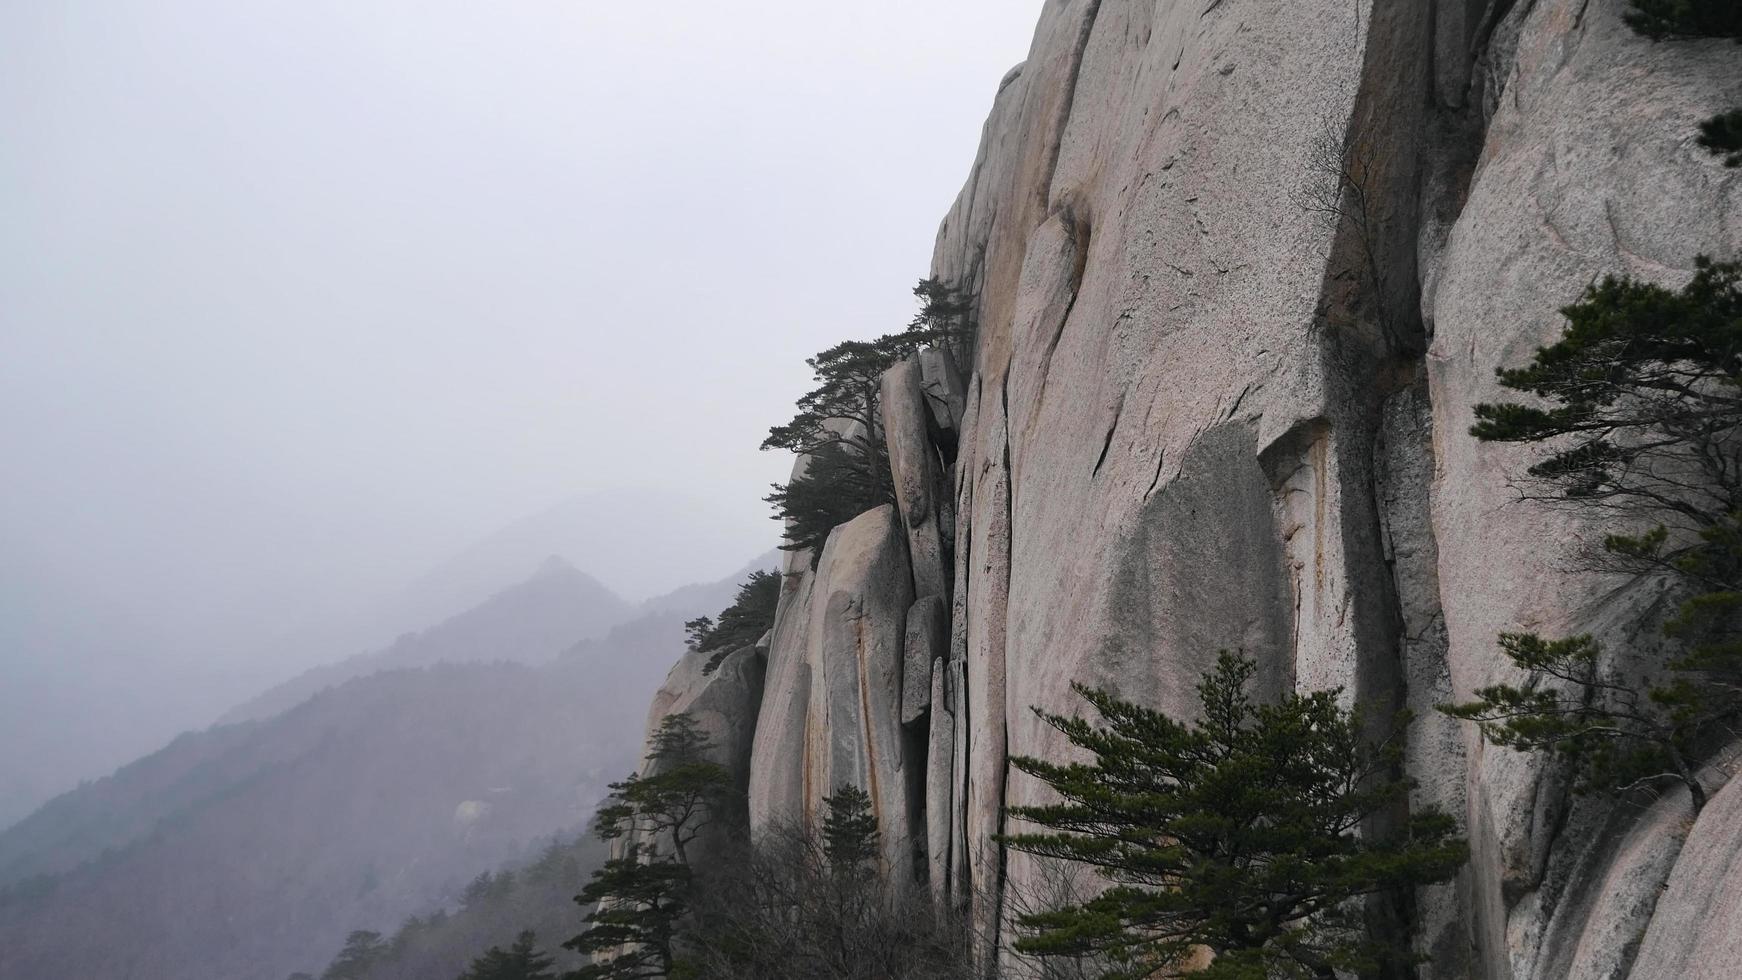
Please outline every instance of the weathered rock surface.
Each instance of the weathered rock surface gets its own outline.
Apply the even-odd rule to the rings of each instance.
[[[927,877],[933,899],[942,909],[950,896],[950,859],[952,842],[952,823],[957,814],[954,798],[957,781],[955,777],[955,732],[957,704],[950,687],[948,663],[942,659],[933,661],[930,688],[931,711],[928,731],[925,785]]]
[[[902,881],[911,877],[923,798],[924,748],[904,736],[901,721],[905,626],[914,594],[895,508],[885,505],[834,529],[816,572],[801,575],[799,589],[783,599],[769,653],[769,681],[765,710],[756,735],[750,790],[752,832],[782,820],[814,820],[825,796],[847,783],[869,792],[886,864]]]
[[[1218,647],[1242,647],[1262,661],[1271,689],[1336,687],[1373,708],[1426,708],[1501,676],[1495,634],[1519,626],[1637,632],[1637,606],[1603,599],[1610,585],[1567,573],[1568,548],[1592,531],[1514,504],[1504,479],[1518,459],[1467,438],[1471,405],[1493,394],[1493,368],[1518,361],[1559,327],[1555,311],[1607,270],[1677,281],[1697,252],[1736,253],[1741,180],[1689,142],[1699,117],[1742,100],[1736,48],[1718,41],[1654,46],[1620,24],[1624,0],[1378,4],[1152,3],[1084,0],[1047,5],[1029,61],[1000,88],[979,161],[940,234],[935,276],[980,287],[981,341],[957,463],[961,534],[952,627],[968,671],[964,819],[975,900],[1031,872],[976,843],[997,828],[998,804],[1030,802],[1038,788],[1003,772],[1004,753],[1054,754],[1063,748],[1025,709],[1074,710],[1069,681],[1100,684],[1172,711],[1191,710],[1191,685]],[[1668,872],[1653,832],[1630,838],[1638,820],[1568,814],[1565,791],[1524,758],[1484,747],[1426,711],[1411,760],[1426,779],[1416,801],[1466,816],[1479,856],[1466,879],[1422,895],[1421,941],[1444,976],[1546,977],[1622,963],[1623,950],[1582,924],[1640,922],[1633,880]],[[1588,854],[1557,839],[1570,819],[1606,829]],[[1361,173],[1366,212],[1335,192],[1339,166]]]
[[[948,608],[942,596],[932,595],[919,598],[908,611],[904,640],[904,676],[901,705],[902,724],[913,724],[925,717],[933,703],[932,692],[936,662],[948,653]]]
[[[1742,179],[1688,142],[1697,118],[1719,105],[1742,103],[1742,60],[1733,43],[1652,44],[1624,26],[1620,0],[1518,4],[1500,34],[1513,49],[1469,192],[1424,294],[1423,305],[1434,331],[1429,367],[1439,467],[1433,490],[1433,523],[1438,541],[1451,683],[1459,698],[1508,674],[1495,648],[1496,633],[1521,626],[1568,633],[1592,630],[1613,641],[1637,632],[1637,611],[1607,583],[1575,568],[1576,551],[1605,532],[1562,510],[1517,502],[1505,479],[1524,465],[1519,451],[1472,441],[1464,432],[1476,403],[1496,397],[1495,367],[1520,362],[1562,328],[1556,310],[1604,273],[1625,273],[1670,284],[1685,277],[1699,252],[1735,255],[1742,243]],[[1575,842],[1556,833],[1565,796],[1528,757],[1473,745],[1466,771],[1475,892],[1471,909],[1486,976],[1554,977],[1558,940],[1653,885],[1616,890],[1609,861],[1586,859],[1577,876],[1548,891],[1537,886],[1572,873],[1556,867],[1578,852]],[[1616,862],[1639,845],[1612,852]]]
[[[1649,43],[1621,23],[1627,0],[1444,0],[1287,4],[1271,0],[1054,0],[1044,6],[1029,59],[1002,81],[967,185],[940,229],[932,275],[978,295],[979,349],[960,390],[935,353],[889,372],[882,394],[899,503],[837,529],[815,573],[794,565],[768,652],[768,681],[750,775],[753,821],[806,814],[841,777],[874,786],[892,863],[922,839],[933,895],[967,908],[982,936],[996,937],[1011,893],[1037,884],[1037,868],[994,844],[1007,805],[1042,800],[1041,786],[1006,771],[1009,753],[1058,756],[1068,749],[1028,708],[1073,713],[1072,681],[1096,685],[1176,714],[1193,711],[1195,682],[1220,649],[1241,649],[1260,661],[1262,694],[1336,687],[1378,719],[1413,708],[1409,767],[1421,780],[1411,805],[1447,809],[1465,825],[1475,856],[1465,875],[1389,910],[1431,961],[1422,976],[1522,980],[1730,975],[1734,972],[1742,799],[1725,789],[1690,831],[1672,795],[1646,809],[1572,796],[1537,760],[1488,746],[1432,709],[1509,675],[1494,639],[1501,630],[1594,631],[1618,650],[1650,645],[1649,599],[1574,568],[1576,551],[1606,531],[1564,511],[1520,502],[1506,483],[1524,457],[1467,436],[1473,405],[1496,396],[1494,368],[1520,362],[1561,327],[1556,311],[1604,272],[1679,283],[1697,255],[1742,252],[1742,175],[1692,144],[1697,120],[1742,102],[1742,56],[1731,42]],[[911,630],[914,598],[947,602],[947,630]]]
[[[691,650],[674,666],[654,698],[648,713],[645,744],[651,744],[651,737],[670,716],[687,712],[710,741],[709,759],[727,768],[732,778],[731,810],[716,815],[716,819],[690,847],[692,861],[702,864],[721,847],[730,846],[731,834],[746,818],[741,806],[747,795],[751,771],[752,749],[765,686],[765,662],[754,647],[746,647],[728,655],[711,675],[702,670],[713,654]],[[614,843],[613,852],[621,856],[630,844],[641,842],[637,833]],[[642,775],[653,775],[658,769],[653,759],[643,759]]]
[[[912,594],[895,510],[884,505],[834,530],[819,566],[810,627],[811,694],[806,722],[805,765],[806,805],[814,812],[836,788],[850,783],[868,792],[878,825],[886,870],[898,880],[910,879],[921,800],[924,756],[914,754],[902,731],[900,713],[905,627]]]
[[[1706,806],[1690,832],[1685,831],[1687,797],[1673,796],[1665,802],[1676,823],[1658,828],[1662,837],[1672,839],[1686,832],[1686,840],[1661,895],[1654,895],[1653,914],[1629,975],[1636,980],[1673,977],[1682,980],[1723,980],[1737,975],[1742,968],[1742,783],[1731,782]]]
[[[947,596],[949,589],[944,536],[941,526],[939,500],[946,491],[937,452],[928,432],[928,413],[918,361],[910,359],[895,365],[882,375],[880,405],[897,505],[906,534],[916,596]]]
[[[918,357],[922,388],[933,427],[939,438],[952,452],[959,438],[966,406],[966,383],[954,358],[947,349],[932,349],[921,352]]]

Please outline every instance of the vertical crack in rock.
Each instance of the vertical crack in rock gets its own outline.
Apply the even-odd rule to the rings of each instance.
[[[1082,72],[1085,55],[1104,0],[1087,0],[1086,9],[1079,24],[1079,30],[1071,53],[1068,77],[1062,96],[1059,113],[1048,149],[1048,160],[1044,170],[1045,178],[1035,184],[1035,192],[1040,195],[1039,203],[1043,212],[1049,207],[1053,181],[1063,146],[1064,137],[1075,108],[1075,99]]]
[[[1064,257],[1070,261],[1072,269],[1063,288],[1065,295],[1062,310],[1058,314],[1048,335],[1038,371],[1038,388],[1033,400],[1034,406],[1029,417],[1030,426],[1038,419],[1045,404],[1053,358],[1069,324],[1081,292],[1087,262],[1091,231],[1088,223],[1072,209],[1066,206],[1052,217],[1062,225],[1064,233]]]
[[[1107,429],[1102,446],[1091,474],[1091,478],[1098,476],[1102,467],[1106,462],[1118,425],[1122,410],[1116,409],[1112,420]]]
[[[1341,686],[1353,694],[1350,678],[1342,676],[1333,638],[1322,635],[1320,618],[1326,613],[1326,510],[1329,493],[1330,428],[1326,420],[1317,418],[1297,423],[1258,455],[1270,485],[1278,534],[1292,594],[1291,665],[1290,686],[1307,692]]]

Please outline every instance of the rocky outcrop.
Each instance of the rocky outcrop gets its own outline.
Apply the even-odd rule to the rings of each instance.
[[[1179,714],[1194,710],[1194,684],[1220,649],[1241,649],[1260,661],[1262,694],[1336,687],[1376,719],[1413,708],[1409,766],[1421,779],[1411,805],[1446,809],[1462,820],[1475,857],[1462,879],[1376,911],[1428,957],[1423,976],[1517,980],[1720,975],[1738,939],[1720,918],[1734,905],[1735,790],[1723,791],[1696,824],[1672,796],[1645,808],[1575,797],[1535,759],[1488,747],[1432,709],[1509,675],[1494,640],[1501,630],[1594,631],[1622,650],[1648,642],[1651,598],[1571,567],[1574,554],[1605,529],[1518,499],[1506,484],[1522,457],[1467,436],[1473,405],[1495,395],[1494,368],[1519,362],[1560,328],[1556,311],[1604,272],[1678,283],[1697,254],[1742,252],[1742,176],[1691,143],[1697,119],[1742,102],[1738,49],[1728,42],[1649,43],[1621,23],[1626,0],[1460,0],[1287,4],[1261,0],[1054,0],[1044,6],[1029,59],[1001,82],[970,179],[940,230],[932,275],[978,296],[978,346],[964,385],[939,351],[888,372],[881,391],[897,503],[837,529],[815,570],[793,566],[775,628],[750,780],[752,824],[809,814],[834,780],[874,786],[886,838],[921,852],[931,893],[968,911],[980,935],[997,939],[1009,895],[1036,885],[1037,868],[995,844],[1008,805],[1041,801],[1041,786],[1006,771],[1010,754],[1057,756],[1067,749],[1028,709],[1071,714],[1079,681]]]
[[[750,792],[752,831],[781,822],[815,820],[825,797],[844,784],[866,790],[878,822],[885,864],[898,879],[910,880],[923,818],[924,746],[904,732],[901,718],[906,626],[914,591],[896,510],[887,504],[834,529],[815,571],[800,574],[798,590],[783,601],[769,650],[770,679],[765,717],[757,725]]]
[[[708,759],[726,768],[732,780],[731,809],[717,814],[689,849],[692,861],[701,864],[731,844],[736,829],[743,826],[748,815],[743,806],[748,797],[753,745],[765,686],[765,648],[746,647],[729,654],[711,674],[703,671],[713,654],[691,649],[672,669],[649,707],[644,744],[651,744],[653,734],[673,715],[688,714],[708,739]],[[625,855],[633,845],[649,843],[668,848],[669,842],[644,840],[640,828],[613,842],[613,856]],[[640,771],[644,777],[658,772],[657,760],[645,758]]]
[[[1033,802],[1037,786],[1003,774],[1006,753],[1055,754],[1062,746],[1024,710],[1073,711],[1070,681],[1100,684],[1172,711],[1190,710],[1191,683],[1220,646],[1259,656],[1272,689],[1338,687],[1370,708],[1415,707],[1413,766],[1425,778],[1416,800],[1464,815],[1478,855],[1466,880],[1421,895],[1415,924],[1439,976],[1625,976],[1652,907],[1641,898],[1675,863],[1665,824],[1595,801],[1577,806],[1532,760],[1483,747],[1430,709],[1503,675],[1494,635],[1523,625],[1637,636],[1642,605],[1566,568],[1568,554],[1597,531],[1511,501],[1516,457],[1467,438],[1472,404],[1493,394],[1493,368],[1518,361],[1559,328],[1556,310],[1604,271],[1677,282],[1698,252],[1736,254],[1742,229],[1742,181],[1689,143],[1697,118],[1742,99],[1735,47],[1721,42],[1651,45],[1621,24],[1622,0],[1377,4],[1149,3],[1084,0],[1047,5],[1029,61],[1000,88],[979,161],[940,234],[935,276],[979,287],[981,343],[957,465],[962,515],[953,627],[968,667],[964,821],[969,842],[998,830],[998,802]],[[1031,868],[970,842],[969,884],[983,904]]]
[[[950,589],[939,503],[946,490],[942,477],[942,467],[927,427],[931,415],[922,383],[919,361],[908,359],[887,370],[881,380],[880,405],[897,507],[905,529],[915,594],[920,597],[948,595]]]

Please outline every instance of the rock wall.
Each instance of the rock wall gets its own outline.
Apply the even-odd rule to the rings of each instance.
[[[873,791],[892,870],[905,867],[994,938],[1010,902],[1040,886],[1040,869],[994,845],[1006,805],[1039,799],[1034,781],[1006,775],[1009,754],[1058,755],[1066,748],[1028,709],[1072,712],[1076,680],[1177,713],[1193,709],[1195,681],[1223,647],[1258,657],[1268,693],[1338,687],[1377,716],[1415,708],[1409,763],[1422,780],[1416,799],[1462,816],[1476,856],[1460,881],[1424,891],[1392,918],[1432,960],[1423,976],[1521,980],[1734,975],[1738,799],[1727,788],[1692,827],[1672,796],[1647,809],[1573,798],[1532,759],[1486,746],[1431,708],[1507,675],[1495,634],[1526,627],[1638,639],[1651,598],[1568,569],[1574,552],[1601,529],[1516,499],[1505,483],[1520,457],[1467,436],[1473,405],[1494,395],[1493,369],[1518,362],[1560,329],[1556,310],[1605,271],[1677,284],[1698,254],[1742,251],[1742,175],[1692,144],[1698,119],[1742,102],[1742,50],[1727,42],[1649,43],[1622,24],[1625,0],[1049,0],[1028,59],[1001,82],[968,183],[940,229],[933,274],[978,295],[977,357],[961,376],[938,351],[889,372],[882,397],[898,502],[838,528],[813,571],[807,555],[791,562],[772,640],[748,783],[752,828],[811,816],[842,780]]]

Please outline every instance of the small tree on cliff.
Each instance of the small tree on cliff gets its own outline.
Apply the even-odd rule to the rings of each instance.
[[[978,337],[978,324],[975,311],[976,301],[973,295],[956,285],[937,278],[924,278],[912,290],[921,303],[921,308],[910,324],[909,329],[929,332],[937,336],[940,343],[949,348],[957,364],[970,367]]]
[[[1256,669],[1254,661],[1224,652],[1198,687],[1203,719],[1190,725],[1084,686],[1075,689],[1095,708],[1103,724],[1035,711],[1094,761],[1068,764],[1016,756],[1011,767],[1045,782],[1062,798],[1058,803],[1010,808],[1010,816],[1047,829],[1002,838],[1014,850],[1095,868],[1113,884],[1092,899],[1019,916],[1018,950],[1035,956],[1097,957],[1106,962],[1103,980],[1129,980],[1189,974],[1206,978],[1334,977],[1337,970],[1412,959],[1409,952],[1367,939],[1359,925],[1359,898],[1451,879],[1468,856],[1450,817],[1433,810],[1415,812],[1394,832],[1376,832],[1368,821],[1403,804],[1413,783],[1400,777],[1402,716],[1387,743],[1368,746],[1359,716],[1338,706],[1339,691],[1289,696],[1274,705],[1256,704],[1244,691]],[[1208,967],[1188,965],[1200,949],[1215,954]]]
[[[1734,38],[1742,42],[1742,4],[1732,0],[1631,0],[1632,9],[1624,19],[1637,32],[1658,41],[1674,37],[1699,38]],[[1712,116],[1701,125],[1700,145],[1724,157],[1727,167],[1742,167],[1742,108]]]
[[[915,292],[925,305],[906,330],[868,341],[844,341],[807,360],[818,386],[798,401],[798,412],[789,423],[772,428],[761,449],[784,449],[809,458],[808,471],[788,484],[777,484],[767,500],[776,507],[776,518],[789,522],[786,550],[810,550],[815,561],[831,528],[881,504],[895,502],[880,409],[881,376],[889,368],[925,348],[960,341],[962,331],[972,329],[971,306],[953,290],[933,280],[923,280]]]
[[[1639,33],[1656,40],[1672,37],[1723,37],[1742,38],[1742,5],[1732,0],[1630,0],[1632,10],[1625,15],[1626,23]]]
[[[1725,165],[1733,168],[1742,166],[1742,109],[1736,109],[1716,116],[1702,123],[1699,144],[1713,153],[1724,157]]]
[[[595,961],[568,975],[566,980],[639,980],[669,977],[676,959],[678,927],[690,909],[692,878],[689,848],[721,811],[731,783],[726,769],[706,758],[710,745],[693,718],[684,712],[668,716],[653,737],[645,775],[637,774],[612,785],[612,794],[596,816],[595,833],[605,841],[626,840],[621,852],[596,871],[576,901],[591,910],[585,919],[588,929],[563,946],[593,957]]]
[[[1696,774],[1701,743],[1715,728],[1742,710],[1742,264],[1713,262],[1701,257],[1693,280],[1678,292],[1629,279],[1607,278],[1562,311],[1569,323],[1559,342],[1538,351],[1527,367],[1499,371],[1500,383],[1548,404],[1479,404],[1472,434],[1481,440],[1545,445],[1522,485],[1528,495],[1651,525],[1641,532],[1609,535],[1596,559],[1598,567],[1637,576],[1660,575],[1688,596],[1664,629],[1682,651],[1645,678],[1623,678],[1588,635],[1553,640],[1526,633],[1503,635],[1502,651],[1529,678],[1521,685],[1496,685],[1477,691],[1475,701],[1445,708],[1453,716],[1478,722],[1488,739],[1513,748],[1554,752],[1572,764],[1581,789],[1631,790],[1669,779],[1687,785],[1697,810],[1706,799]]]
[[[654,846],[669,845],[676,859],[688,866],[688,848],[721,812],[731,781],[726,768],[710,760],[707,754],[712,746],[692,715],[682,712],[667,716],[652,737],[645,775],[632,773],[626,780],[611,784],[612,794],[597,814],[595,832],[602,840],[614,840],[633,834],[643,835]]]
[[[721,612],[718,622],[709,617],[701,617],[685,623],[689,639],[688,646],[693,651],[713,654],[701,670],[704,675],[712,674],[731,653],[753,644],[772,627],[779,599],[782,577],[776,571],[756,570],[740,585],[733,604]]]

